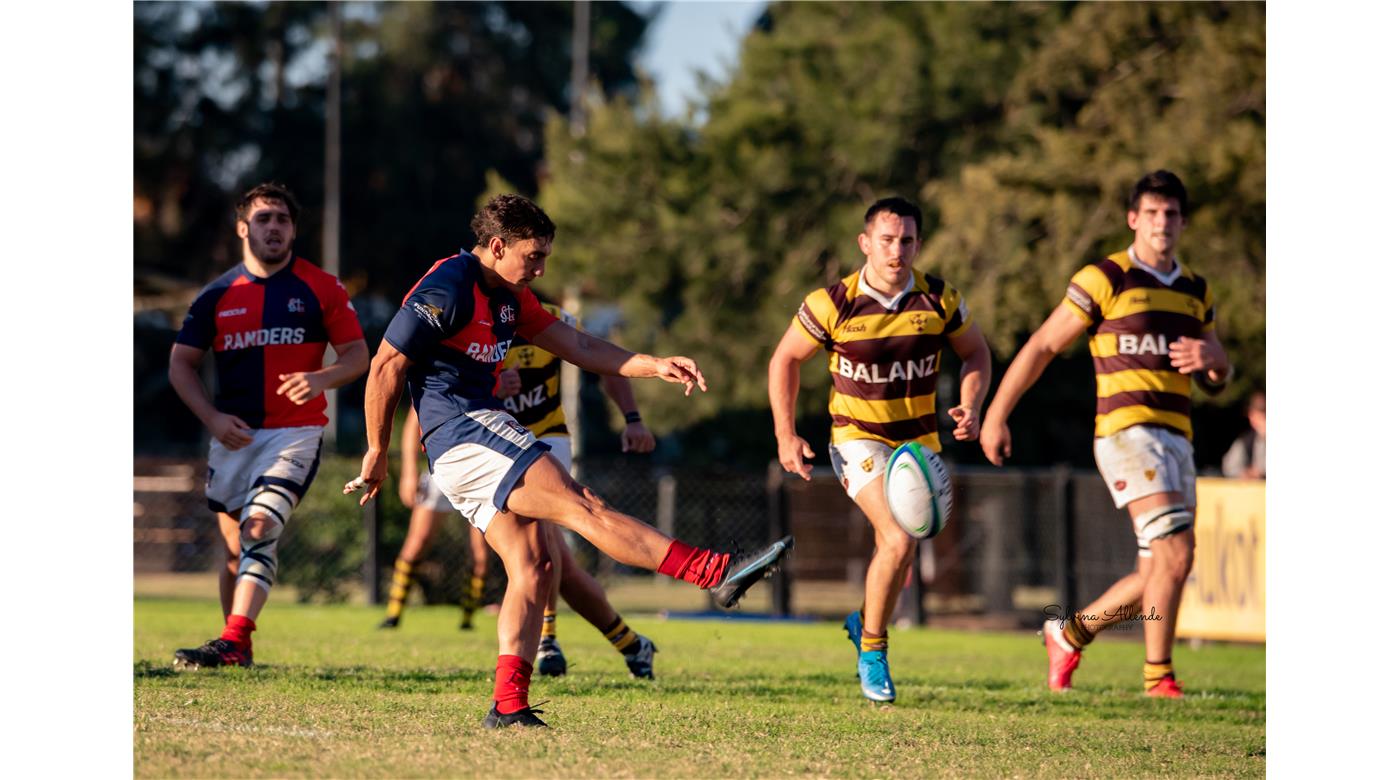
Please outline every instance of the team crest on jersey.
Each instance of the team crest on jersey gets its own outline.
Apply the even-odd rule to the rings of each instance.
[[[1127,485],[1126,481],[1122,480],[1115,481],[1113,486],[1115,490],[1120,491],[1124,490]]]
[[[532,364],[533,356],[533,350],[529,347],[522,347],[520,353],[520,363],[528,368]]]
[[[874,466],[873,456],[866,458],[861,464],[862,470],[867,473],[871,472]]]
[[[1147,469],[1144,473],[1147,480],[1150,481],[1154,480],[1157,473],[1155,469]]]
[[[918,313],[910,316],[910,320],[916,329],[922,331],[926,323],[928,318],[926,314]]]
[[[499,318],[502,323],[510,323],[515,321],[515,309],[509,304],[501,306],[499,313]]]
[[[305,309],[304,302],[299,298],[292,298],[288,300],[288,313],[304,313]]]

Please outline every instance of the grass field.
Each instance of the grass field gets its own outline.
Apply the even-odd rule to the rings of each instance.
[[[859,696],[853,651],[837,624],[670,621],[635,615],[629,623],[659,644],[656,682],[632,681],[617,653],[588,624],[567,612],[559,617],[559,635],[571,667],[566,678],[535,680],[531,699],[543,701],[548,730],[488,732],[478,726],[489,704],[496,649],[493,617],[480,615],[476,632],[459,632],[452,607],[412,607],[398,633],[374,631],[381,612],[370,607],[273,604],[255,634],[257,667],[177,674],[170,667],[171,652],[218,634],[218,603],[201,599],[139,598],[135,601],[134,748],[136,777],[460,777],[1017,776],[1263,775],[1265,767],[1265,649],[1223,645],[1176,649],[1175,664],[1189,696],[1176,702],[1145,699],[1140,693],[1141,644],[1101,640],[1085,656],[1072,693],[1054,696],[1044,689],[1044,654],[1034,634],[971,633],[923,629],[892,632],[891,662],[899,697],[895,706],[874,706]]]

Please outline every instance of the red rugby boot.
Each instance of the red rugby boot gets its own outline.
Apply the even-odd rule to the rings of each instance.
[[[1044,622],[1042,633],[1048,657],[1048,688],[1053,691],[1066,691],[1072,688],[1071,677],[1081,659],[1082,651],[1075,650],[1063,636],[1063,629],[1058,621],[1051,619]]]
[[[1182,698],[1184,693],[1174,677],[1169,675],[1158,681],[1156,685],[1146,691],[1145,695],[1150,697],[1173,698]]]

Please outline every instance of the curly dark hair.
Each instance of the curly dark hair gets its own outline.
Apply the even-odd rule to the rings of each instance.
[[[238,201],[235,208],[236,219],[240,222],[246,222],[253,202],[259,199],[279,201],[284,204],[290,215],[291,220],[294,225],[298,222],[301,206],[289,188],[279,182],[264,182],[247,191]]]
[[[522,240],[538,238],[552,240],[555,234],[555,225],[540,207],[525,197],[512,194],[502,194],[494,197],[472,218],[471,228],[476,238],[476,245],[485,246],[492,237],[500,238],[505,244],[510,245]]]

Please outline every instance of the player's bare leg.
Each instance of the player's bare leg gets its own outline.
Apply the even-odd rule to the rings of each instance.
[[[488,548],[484,536],[474,528],[468,528],[469,544],[472,556],[472,564],[468,579],[464,584],[461,601],[462,613],[460,628],[464,630],[471,629],[475,611],[480,608],[484,590],[485,579],[488,572]]]
[[[754,554],[740,558],[706,549],[698,549],[665,535],[635,518],[612,509],[592,491],[573,480],[553,456],[544,455],[531,464],[509,495],[508,507],[521,515],[551,521],[577,533],[613,559],[627,565],[647,568],[710,590],[723,607],[733,607],[746,590],[771,571],[791,547],[792,539],[787,537]]]
[[[434,512],[430,504],[420,503],[415,505],[410,515],[409,527],[395,563],[395,569],[391,582],[385,618],[378,628],[387,629],[397,628],[403,609],[412,586],[412,572],[432,538],[440,520],[440,513]]]
[[[558,642],[556,632],[557,605],[559,596],[561,575],[564,558],[570,556],[560,528],[552,523],[540,523],[543,526],[551,560],[555,565],[551,566],[548,593],[542,621],[540,645],[535,659],[536,671],[545,676],[563,676],[567,670],[567,661]]]
[[[553,567],[543,523],[524,518],[513,512],[502,512],[495,515],[487,528],[485,539],[501,558],[508,578],[506,591],[498,618],[498,642],[499,648],[493,706],[487,717],[487,726],[497,725],[501,717],[527,709],[530,678],[533,671],[532,659],[538,649],[544,606],[548,596]]]
[[[863,694],[872,701],[889,702],[894,700],[895,693],[888,665],[888,624],[897,603],[899,591],[910,571],[917,542],[896,523],[884,498],[883,477],[877,477],[859,491],[854,500],[872,524],[875,538],[875,550],[866,576],[864,605],[859,614],[847,618],[847,632],[859,651],[858,669]],[[855,625],[859,625],[859,639],[855,634]]]
[[[561,571],[559,593],[571,608],[597,629],[623,656],[632,676],[645,679],[653,679],[653,657],[658,649],[650,639],[633,631],[611,605],[598,581],[580,567],[569,552],[561,530],[550,523],[549,530],[558,536],[558,544],[563,553],[557,560]]]
[[[1152,541],[1153,565],[1144,585],[1143,608],[1147,616],[1144,622],[1146,657],[1144,668],[1144,686],[1149,695],[1177,698],[1182,694],[1176,682],[1171,659],[1182,592],[1193,563],[1195,538],[1193,529],[1189,529]]]
[[[217,518],[226,556],[224,567],[220,568],[218,575],[220,601],[224,618],[226,622],[232,610],[233,597],[241,553],[239,521],[235,516],[224,512],[217,512]]]

